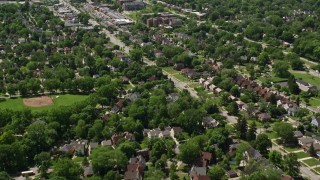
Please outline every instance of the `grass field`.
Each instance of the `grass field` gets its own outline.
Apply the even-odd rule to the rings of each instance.
[[[316,173],[320,174],[320,167],[317,167],[312,170],[316,171]]]
[[[289,152],[297,151],[298,150],[303,150],[299,147],[284,147],[285,150]]]
[[[309,74],[304,73],[306,72],[294,71],[290,71],[290,73],[294,75],[296,79],[301,79],[313,85],[320,86],[320,78]]]
[[[309,104],[313,107],[315,107],[320,106],[320,98],[317,98],[313,97],[309,99]]]
[[[320,161],[314,158],[306,160],[303,161],[303,162],[308,165],[311,166],[313,166],[320,165]]]
[[[54,103],[53,105],[42,107],[28,107],[24,105],[23,100],[22,98],[10,99],[5,100],[7,101],[1,102],[0,103],[0,108],[3,108],[15,110],[29,109],[33,111],[38,111],[47,110],[56,107],[70,105],[76,102],[82,101],[88,97],[87,95],[77,95],[66,94],[62,95],[54,95],[50,97],[53,99]]]
[[[166,67],[162,68],[163,70],[171,74],[179,73],[180,72],[175,70],[171,67]]]
[[[264,132],[266,133],[263,133],[267,135],[269,139],[274,139],[278,138],[278,136],[276,132],[272,131],[270,132]]]
[[[305,158],[310,156],[306,153],[304,152],[299,152],[294,154],[298,155],[297,156],[299,160],[300,159]]]

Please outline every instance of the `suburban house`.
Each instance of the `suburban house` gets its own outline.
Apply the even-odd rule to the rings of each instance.
[[[302,132],[300,131],[294,131],[294,137],[297,138],[302,138],[303,136]]]
[[[211,179],[207,176],[206,167],[201,167],[193,166],[190,171],[189,175],[191,180],[200,180],[198,179],[205,180],[209,180]]]
[[[104,140],[101,142],[101,146],[112,146],[112,141],[110,140]]]
[[[83,176],[85,177],[89,177],[93,176],[93,169],[91,165],[87,166],[84,166],[83,169]]]
[[[300,79],[297,79],[296,82],[299,87],[299,89],[303,91],[307,91],[314,86],[310,84],[309,83],[304,81]]]
[[[233,178],[238,177],[238,175],[234,170],[230,170],[226,172],[226,176],[229,178]]]
[[[96,142],[90,142],[89,144],[88,151],[89,156],[90,155],[93,149],[94,149],[100,145]]]
[[[171,136],[174,137],[176,137],[174,136],[183,132],[181,131],[183,131],[181,127],[172,127],[172,129],[170,131]]]
[[[214,128],[218,126],[219,124],[219,122],[214,119],[210,116],[206,116],[208,117],[204,117],[203,120],[202,125],[207,129]]]
[[[311,124],[312,124],[317,127],[319,127],[320,123],[320,116],[313,116],[312,119]]]
[[[259,120],[264,122],[272,120],[271,119],[271,115],[268,113],[259,113],[257,116]]]
[[[245,150],[244,156],[246,157],[247,163],[250,159],[254,159],[256,160],[262,158],[262,156],[259,151],[258,151],[255,149],[251,147],[252,148],[249,148],[246,152]]]
[[[299,145],[302,145],[300,146],[305,147],[309,144],[313,143],[314,141],[314,139],[310,137],[301,137],[303,138],[299,138],[298,141]]]

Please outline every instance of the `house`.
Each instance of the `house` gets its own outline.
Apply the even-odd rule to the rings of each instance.
[[[297,79],[296,82],[299,87],[299,89],[303,91],[307,91],[314,86],[312,86],[312,85],[300,79]]]
[[[247,161],[251,160],[249,159],[254,159],[256,160],[262,158],[262,154],[261,156],[260,152],[255,149],[251,147],[251,149],[250,147],[247,151],[246,150],[244,154],[245,156]]]
[[[112,141],[112,145],[116,145],[121,138],[123,138],[123,136],[119,134],[114,134],[113,136],[112,134],[111,141]]]
[[[203,163],[202,162],[203,167],[205,167],[209,165],[210,164],[213,157],[212,158],[212,153],[208,152],[201,152],[201,157],[200,157]]]
[[[180,63],[175,63],[173,67],[173,69],[179,71],[183,69],[184,68],[184,64]]]
[[[301,137],[303,138],[299,138],[298,141],[299,145],[302,145],[300,146],[305,147],[309,144],[313,143],[314,141],[314,139],[310,137]]]
[[[271,115],[268,113],[260,113],[257,115],[259,120],[264,122],[272,120],[271,119]]]
[[[161,132],[160,128],[156,128],[151,130],[148,132],[148,138],[152,138],[159,137],[159,135]]]
[[[294,178],[288,175],[282,174],[281,176],[281,180],[294,180]]]
[[[313,137],[315,143],[319,143],[320,145],[320,136],[317,136]]]
[[[101,142],[101,146],[112,146],[112,142],[109,138],[109,140],[104,140]]]
[[[237,174],[234,170],[230,170],[226,172],[226,176],[229,178],[234,178],[239,176]]]
[[[202,123],[203,126],[207,129],[214,128],[218,126],[219,124],[219,122],[214,119],[210,116],[206,116],[208,117],[204,117]]]
[[[209,89],[209,87],[211,83],[211,82],[207,80],[207,81],[204,82],[203,86],[205,89]]]
[[[287,102],[289,103],[286,103],[283,105],[282,106],[286,111],[288,115],[293,116],[294,116],[295,112],[300,108],[297,106],[297,104],[291,102]]]
[[[91,165],[83,167],[83,172],[84,170],[83,175],[85,177],[91,177],[93,174],[93,169]]]
[[[134,93],[128,95],[128,98],[130,101],[134,101],[140,97],[142,95],[138,92],[134,92]]]
[[[78,155],[84,155],[85,153],[85,145],[83,144],[75,144],[74,146],[75,154]]]
[[[124,84],[128,84],[129,82],[129,78],[128,78],[125,76],[122,77],[122,81]]]
[[[170,130],[170,134],[172,137],[176,137],[174,136],[183,132],[181,131],[183,131],[181,127],[172,127],[172,129]]]
[[[312,124],[317,127],[319,127],[320,123],[320,116],[313,116],[312,119],[311,124]]]
[[[209,87],[209,90],[214,92],[217,87],[218,86],[216,86],[213,84],[212,83]]]
[[[214,91],[214,93],[219,94],[222,92],[222,89],[218,88],[217,87]]]
[[[140,156],[144,158],[147,162],[148,161],[150,157],[150,151],[147,147],[146,149],[138,150],[136,152],[136,156]]]
[[[207,167],[202,167],[192,166],[192,167],[189,174],[191,180],[192,180],[200,176],[205,176],[207,175],[206,168]]]
[[[174,101],[178,100],[179,96],[179,94],[177,93],[170,93],[169,95],[168,93],[167,99],[174,102]]]
[[[90,155],[93,149],[94,149],[99,146],[98,142],[91,142],[89,143],[88,152],[89,156]]]
[[[139,171],[126,171],[124,176],[124,180],[142,180],[142,177]]]
[[[129,2],[125,3],[122,5],[122,9],[126,11],[131,11],[144,9],[146,5],[143,1],[138,1],[134,2]]]
[[[140,154],[139,156],[131,158],[130,158],[128,163],[131,164],[140,164],[144,169],[146,165],[146,161],[145,158],[143,158]]]
[[[303,136],[302,132],[300,131],[294,131],[294,137],[298,138],[302,138]]]
[[[165,131],[161,131],[159,134],[159,138],[165,138],[170,137],[170,131],[168,130],[163,130]]]

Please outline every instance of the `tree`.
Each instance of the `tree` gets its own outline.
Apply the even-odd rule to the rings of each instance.
[[[238,97],[240,97],[240,91],[238,86],[233,86],[230,90],[230,92],[233,96]]]
[[[288,79],[288,88],[290,92],[290,93],[294,94],[298,94],[300,93],[300,89],[296,82],[296,81],[293,75],[290,75]]]
[[[246,119],[240,118],[238,118],[237,127],[236,125],[238,137],[242,139],[245,139],[246,138],[247,130],[247,123]]]
[[[289,62],[293,70],[303,70],[303,66],[304,64],[302,60],[301,61],[299,56],[300,55],[298,55],[294,53],[290,53],[286,55],[285,58],[286,61]]]
[[[314,147],[313,143],[312,143],[308,151],[310,155],[310,156],[315,157],[317,154]]]
[[[122,179],[119,173],[115,171],[109,171],[104,177],[103,179],[106,180],[121,180]]]
[[[266,156],[268,155],[268,149],[272,147],[272,143],[271,141],[266,134],[259,134],[257,137],[257,138],[254,143],[255,148],[263,155]]]
[[[228,112],[232,115],[237,115],[239,112],[238,106],[236,102],[232,101],[227,107]]]
[[[294,153],[289,153],[291,154],[287,154],[284,159],[283,163],[283,167],[284,169],[288,174],[289,175],[293,177],[298,177],[300,172],[300,168],[301,164],[298,161],[297,155]]]
[[[177,122],[188,132],[196,132],[200,129],[202,128],[201,123],[203,119],[204,115],[204,113],[202,110],[198,109],[189,109],[179,115]]]
[[[281,168],[282,166],[282,161],[283,161],[281,153],[277,151],[271,151],[269,154],[269,159],[272,163]]]
[[[76,163],[69,159],[63,158],[64,159],[59,159],[55,164],[53,168],[54,169],[53,173],[55,177],[56,176],[62,177],[68,179],[76,180],[80,180],[80,177],[82,173],[83,175],[83,170],[80,165]]]
[[[211,178],[209,179],[219,180],[223,179],[223,178],[225,175],[225,171],[221,166],[217,165],[213,166],[210,170],[209,168],[208,176]]]
[[[282,61],[278,61],[274,63],[272,67],[273,69],[273,71],[277,77],[284,78],[288,77],[290,75],[289,70],[288,72],[289,67],[287,63]]]
[[[34,162],[35,160],[36,165],[39,169],[42,177],[46,177],[45,176],[50,165],[50,154],[46,152],[41,152],[41,153],[37,155],[34,158]]]
[[[126,165],[128,160],[125,154],[119,150],[114,150],[110,148],[106,147],[101,147],[94,149],[90,156],[94,172],[100,176],[104,176],[108,172],[112,170],[116,169],[120,170],[125,168]]]
[[[290,143],[294,142],[294,134],[292,125],[288,123],[282,122],[276,122],[273,127],[273,129],[279,136],[284,143]]]
[[[9,174],[7,172],[3,171],[1,171],[0,174],[0,180],[13,180],[13,178],[11,178]]]
[[[140,49],[139,49],[135,48],[137,49],[132,49],[129,54],[130,54],[130,56],[133,61],[140,62],[142,61],[143,53],[144,52]]]
[[[196,144],[187,142],[179,146],[180,151],[179,158],[180,159],[187,164],[190,164],[194,162],[199,155],[200,153],[200,147],[197,145]]]
[[[256,123],[254,122],[250,124],[249,127],[246,137],[247,141],[252,141],[256,139],[256,132],[257,128],[256,127]]]
[[[169,174],[170,180],[178,180],[179,178],[180,177],[176,174],[177,166],[175,163],[172,163],[170,166]]]

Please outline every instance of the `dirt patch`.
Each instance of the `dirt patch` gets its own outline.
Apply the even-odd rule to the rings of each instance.
[[[53,100],[48,96],[43,96],[39,97],[29,98],[23,99],[23,103],[27,106],[32,107],[39,107],[48,106],[53,104]]]

